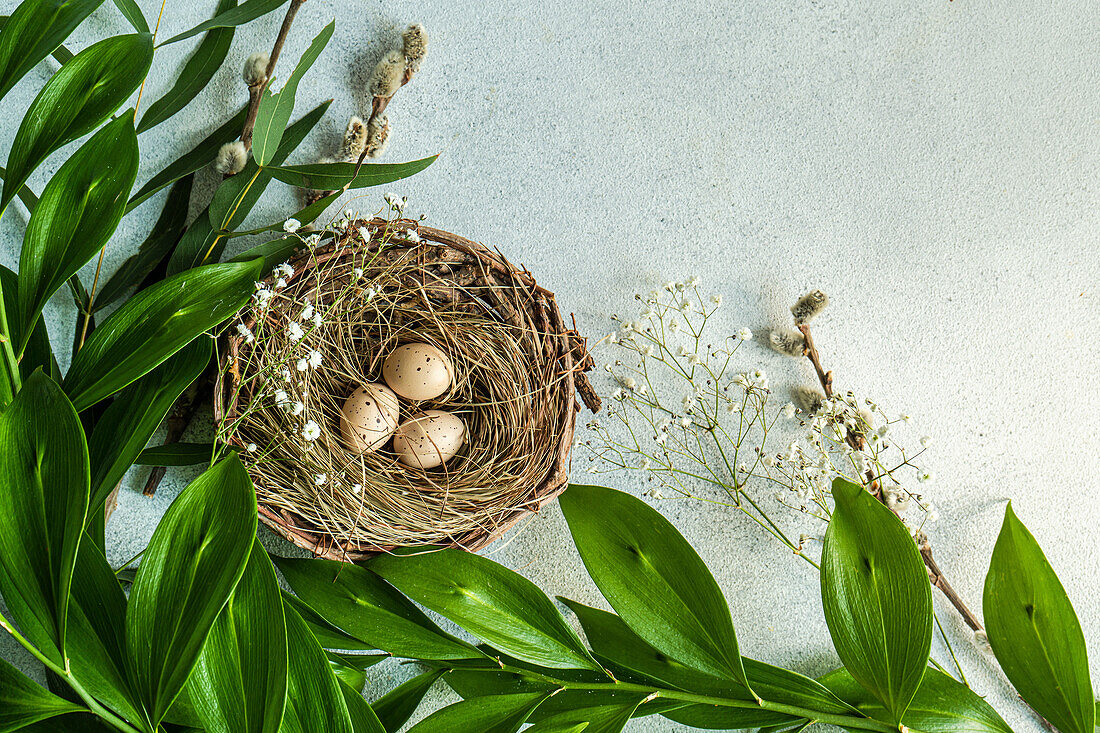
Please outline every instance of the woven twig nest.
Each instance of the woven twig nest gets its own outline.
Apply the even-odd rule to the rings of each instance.
[[[323,558],[353,561],[404,546],[445,545],[476,551],[492,542],[528,513],[539,509],[565,488],[579,397],[595,412],[600,404],[584,374],[593,364],[578,333],[565,325],[552,293],[537,285],[533,277],[479,243],[411,221],[355,221],[295,259],[267,280],[260,298],[242,316],[243,328],[231,328],[222,353],[214,407],[219,439],[238,448],[256,487],[261,520],[293,543]],[[467,428],[466,445],[440,468],[424,469],[399,463],[389,443],[378,451],[359,454],[341,440],[340,411],[346,397],[362,384],[381,383],[382,360],[397,346],[411,341],[432,344],[449,356],[455,372],[451,388],[434,401],[401,405],[402,419],[424,409],[441,408],[461,417]]]

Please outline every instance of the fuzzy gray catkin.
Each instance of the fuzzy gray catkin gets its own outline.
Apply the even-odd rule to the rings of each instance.
[[[788,329],[772,329],[768,336],[768,345],[778,353],[793,357],[799,357],[803,356],[805,347],[805,338],[801,333]]]
[[[806,324],[810,322],[825,309],[829,302],[827,294],[820,290],[815,290],[801,297],[791,308],[791,312],[794,317],[795,323],[799,325]]]
[[[268,53],[264,52],[257,52],[248,56],[245,61],[242,73],[242,77],[248,86],[252,86],[265,82],[267,77],[267,69],[270,58]]]
[[[219,149],[214,162],[214,167],[217,172],[224,175],[234,175],[242,171],[248,161],[248,151],[242,141],[237,140],[225,144]]]
[[[357,160],[363,152],[367,145],[368,138],[367,125],[359,116],[352,116],[348,122],[339,156],[346,161]]]
[[[369,93],[375,97],[391,97],[401,86],[405,72],[405,55],[400,51],[393,50],[387,53],[377,65],[372,72],[368,86]]]
[[[802,386],[797,386],[792,391],[792,400],[804,413],[812,415],[816,413],[822,408],[825,398],[824,394],[818,390],[810,387]]]
[[[384,151],[388,142],[391,128],[389,120],[387,115],[382,114],[372,117],[367,126],[366,137],[366,146],[367,156],[371,158],[378,158]]]
[[[410,25],[402,34],[403,41],[404,55],[407,67],[412,73],[416,73],[426,55],[427,49],[428,37],[423,25],[418,23]]]

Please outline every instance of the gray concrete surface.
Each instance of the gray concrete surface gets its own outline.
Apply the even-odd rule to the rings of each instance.
[[[930,492],[942,514],[934,535],[940,562],[964,597],[978,608],[984,574],[1007,497],[1039,538],[1077,607],[1100,680],[1100,505],[1097,501],[1100,334],[1100,214],[1097,55],[1100,15],[1087,0],[1034,3],[982,0],[864,3],[836,0],[750,2],[490,2],[311,0],[301,9],[281,67],[284,74],[317,31],[335,16],[336,36],[299,91],[299,112],[331,96],[334,105],[296,159],[306,163],[331,150],[349,114],[363,110],[365,75],[407,22],[424,22],[432,37],[424,70],[390,107],[394,131],[388,162],[443,152],[430,170],[396,187],[430,223],[487,242],[530,268],[592,337],[609,333],[608,315],[630,310],[632,293],[696,273],[726,298],[719,320],[726,329],[782,322],[787,303],[807,288],[824,287],[835,301],[817,336],[839,384],[913,416],[916,430],[936,439],[927,464],[939,477]],[[817,675],[837,665],[820,610],[815,576],[737,515],[699,503],[669,500],[660,505],[711,565],[727,595],[745,654]],[[282,14],[278,12],[238,31],[227,66],[186,112],[142,136],[141,181],[203,136],[247,98],[237,68],[248,52],[269,48]],[[599,602],[554,505],[493,555],[553,593]],[[138,493],[146,472],[134,470],[108,532],[110,558],[119,564],[144,546],[158,518],[193,473],[176,470],[152,501]],[[973,686],[1019,731],[1041,730],[945,604],[936,602]],[[125,218],[106,255],[109,273],[138,245],[159,211],[160,196]],[[44,62],[12,91],[0,112],[0,142],[6,151],[24,110],[53,67]],[[166,91],[197,39],[159,50],[142,104]],[[109,1],[72,35],[73,50],[127,27]],[[165,6],[162,38],[209,17],[215,2],[184,0]],[[750,349],[748,356],[769,368],[777,391],[812,376],[806,369]],[[67,354],[74,311],[60,295],[48,309],[50,331],[61,354]],[[277,220],[297,207],[291,192],[273,186],[252,216],[259,223]],[[14,266],[24,225],[14,208],[0,223],[0,262]],[[407,672],[391,664],[374,673],[368,694],[379,694]],[[0,654],[31,671],[30,658],[3,636]],[[677,731],[670,721],[648,719],[631,723],[630,731]],[[37,192],[64,158],[57,153],[30,181]],[[370,191],[355,207],[372,211],[382,191]],[[620,475],[613,485],[636,492],[641,486]],[[158,2],[138,0],[149,18],[156,18]]]

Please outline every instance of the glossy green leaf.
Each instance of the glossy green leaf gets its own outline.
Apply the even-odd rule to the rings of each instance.
[[[137,127],[138,134],[148,130],[173,116],[181,110],[205,88],[225,60],[233,39],[235,30],[232,26],[215,28],[208,31],[196,50],[188,60],[172,88],[149,106]],[[216,10],[216,15],[231,10],[237,6],[237,0],[220,0]]]
[[[21,78],[48,55],[55,51],[76,27],[101,4],[103,0],[24,0],[17,5],[0,33],[0,99],[4,96]]]
[[[65,379],[64,387],[79,410],[83,410],[124,387],[153,369],[204,332],[232,316],[246,304],[259,270],[260,262],[211,265],[173,276],[136,294],[98,327],[75,358]]]
[[[271,169],[273,177],[285,183],[307,189],[324,191],[346,189],[357,189],[381,185],[409,177],[425,169],[438,158],[438,154],[421,159],[403,163],[386,164],[382,163],[366,163],[360,168],[359,173],[355,175],[356,163],[322,163],[288,166],[275,165]]]
[[[137,4],[135,0],[114,0],[115,5],[135,30],[140,33],[149,33],[150,29],[146,20],[140,8]]]
[[[240,5],[217,15],[213,18],[200,24],[161,43],[162,46],[177,42],[205,32],[213,28],[233,27],[242,25],[275,10],[287,2],[287,0],[249,0]]]
[[[294,107],[297,88],[302,78],[319,56],[331,38],[336,22],[332,21],[315,37],[300,59],[294,70],[278,93],[263,96],[259,103],[252,141],[253,154],[259,165],[266,166],[273,161],[284,131],[290,119]]]
[[[753,697],[741,683],[696,671],[671,658],[649,645],[636,634],[616,615],[563,598],[563,602],[576,614],[597,658],[612,668],[619,679],[630,677],[642,682],[709,695],[752,701]],[[742,662],[751,687],[756,693],[768,701],[812,709],[826,713],[851,714],[855,711],[818,682],[801,674],[743,657]],[[726,728],[742,728],[757,727],[793,721],[791,716],[764,710],[726,708],[714,712]]]
[[[71,404],[54,381],[39,371],[25,381],[22,388],[0,416],[0,575],[4,578],[0,589],[13,616],[31,642],[56,661],[63,657],[72,578],[89,498],[88,452],[80,422]]]
[[[249,160],[242,172],[223,181],[218,187],[208,208],[197,217],[176,247],[168,264],[168,273],[173,274],[219,259],[228,239],[228,233],[241,226],[271,181],[271,172],[266,168],[259,168],[254,158]],[[332,101],[328,99],[287,128],[275,158],[275,162],[281,162],[289,156],[321,119]]]
[[[20,256],[19,282],[21,323],[23,329],[31,329],[49,298],[106,244],[121,220],[126,199],[135,180],[138,163],[138,148],[130,112],[120,116],[97,132],[68,159],[46,185],[28,223]]]
[[[210,630],[244,571],[252,547],[257,524],[256,500],[249,476],[235,454],[206,471],[185,488],[168,509],[150,540],[133,584],[125,621],[127,648],[133,666],[137,688],[154,722],[159,722],[187,680]]]
[[[214,454],[215,447],[214,443],[200,443],[178,442],[145,448],[134,461],[134,465],[159,466],[183,466],[196,465],[209,462]]]
[[[179,158],[175,160],[147,181],[131,198],[126,209],[127,213],[164,188],[210,164],[214,160],[219,149],[226,143],[230,142],[239,136],[247,113],[247,105],[235,115]]]
[[[329,668],[325,654],[302,620],[291,608],[284,606],[286,621],[289,657],[287,703],[283,724],[280,730],[284,733],[354,733],[348,710],[340,684]]]
[[[363,698],[361,693],[346,685],[341,683],[340,688],[346,704],[354,733],[386,733],[386,732],[374,711]]]
[[[252,248],[229,260],[231,262],[251,260],[257,258],[263,258],[262,273],[269,273],[275,266],[292,258],[296,251],[304,247],[303,240],[296,235],[288,235],[281,238],[272,240]]]
[[[377,649],[375,645],[353,637],[329,622],[321,616],[297,597],[284,591],[283,596],[283,602],[297,612],[323,648],[360,651],[371,651]]]
[[[19,187],[16,195],[26,208],[28,212],[33,212],[38,202],[38,198],[30,189],[26,184]],[[0,166],[0,178],[6,178],[6,169]]]
[[[990,644],[1004,672],[1023,698],[1063,733],[1091,733],[1096,724],[1096,713],[1085,640],[1076,614],[1064,588],[1034,537],[1016,516],[1009,503],[993,553],[985,583],[983,609]]]
[[[377,648],[403,657],[423,659],[451,659],[483,656],[474,647],[444,632],[404,596],[375,574],[358,566],[334,561],[285,558],[272,558],[293,590],[305,604],[330,623]]]
[[[204,728],[212,733],[277,733],[281,723],[287,695],[288,642],[280,591],[274,569],[263,546],[255,539],[245,570],[230,599],[215,622],[189,681],[192,702]]]
[[[577,726],[584,726],[578,729],[589,733],[619,733],[629,721],[639,706],[644,700],[644,696],[636,696],[619,704],[588,707],[562,712],[541,721],[528,730],[539,732],[558,730],[578,730]]]
[[[474,730],[483,733],[515,733],[537,707],[551,695],[548,691],[530,694],[506,695],[474,698],[450,705],[435,712],[412,727],[408,733],[469,733]]]
[[[203,371],[212,356],[212,345],[209,339],[201,338],[193,341],[153,370],[122,390],[96,423],[89,441],[89,450],[92,457],[91,506],[99,511],[107,497],[133,464],[178,397]],[[209,462],[213,452],[206,450],[205,461]]]
[[[133,34],[107,38],[83,50],[51,77],[30,106],[19,128],[9,154],[0,206],[3,210],[20,187],[49,154],[71,141],[95,129],[123,104],[145,76],[152,59],[152,43],[149,34]]]
[[[85,709],[53,694],[29,679],[0,657],[0,733],[6,733],[19,730],[34,723],[68,713],[79,712]]]
[[[415,601],[444,616],[492,646],[521,660],[553,668],[578,668],[602,670],[550,600],[530,580],[484,557],[454,549],[399,556],[382,554],[369,561],[368,566]]]
[[[589,722],[575,723],[571,723],[567,721],[545,721],[542,723],[538,723],[526,729],[524,733],[580,733],[588,728]]]
[[[174,184],[168,194],[160,216],[147,237],[139,247],[138,251],[125,260],[99,291],[93,303],[93,311],[98,311],[122,297],[130,288],[139,287],[146,278],[165,262],[184,232],[195,174],[188,174]]]
[[[932,637],[932,596],[924,565],[911,535],[894,513],[859,486],[838,478],[834,480],[832,491],[836,504],[824,541],[821,564],[821,593],[824,613],[836,651],[852,675],[885,705],[896,723],[901,720],[925,673]]]
[[[446,671],[445,669],[435,669],[421,674],[403,683],[371,704],[386,733],[396,733],[412,716],[429,690]]]
[[[27,341],[27,346],[19,363],[20,371],[23,379],[27,379],[39,367],[54,381],[61,381],[60,370],[53,354],[45,322],[40,319],[35,325]],[[0,264],[0,287],[3,291],[4,310],[7,315],[10,336],[14,344],[22,343],[23,337],[19,322],[15,315],[19,313],[18,298],[18,280],[16,274]]]
[[[902,721],[907,728],[928,733],[1011,733],[1011,729],[991,706],[971,689],[934,668],[928,668],[916,693]],[[893,723],[890,713],[853,678],[847,670],[841,668],[821,678],[822,683],[840,697],[869,717],[888,723]]]
[[[721,590],[700,557],[671,523],[642,501],[622,492],[595,486],[571,485],[559,500],[576,546],[589,573],[617,614],[646,642],[668,655],[703,672],[746,682],[729,609]]]
[[[391,657],[393,655],[383,653],[377,654],[350,654],[326,651],[330,667],[339,680],[361,694],[364,688],[366,680],[365,670]]]

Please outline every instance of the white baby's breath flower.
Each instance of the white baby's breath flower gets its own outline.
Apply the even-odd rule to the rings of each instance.
[[[301,227],[301,223],[297,220],[293,218],[289,218],[284,222],[283,227],[284,231],[288,233],[293,233],[298,231]]]
[[[244,339],[245,343],[251,343],[254,339],[254,334],[249,328],[242,323],[236,325],[236,332]]]
[[[290,414],[294,416],[300,415],[304,410],[304,403],[301,401],[297,401],[290,406]]]
[[[273,273],[277,276],[284,278],[292,278],[295,272],[294,268],[287,262],[283,262],[274,268]]]
[[[419,243],[421,240],[419,233],[416,229],[409,229],[406,233],[406,237],[410,242]]]
[[[273,397],[276,405],[281,406],[286,405],[289,401],[289,394],[285,390],[281,389],[277,389],[274,393]]]
[[[312,318],[314,313],[314,307],[308,300],[306,305],[301,312],[300,319],[304,321]]]
[[[308,359],[309,365],[313,368],[317,368],[321,366],[322,360],[322,355],[320,351],[314,350],[309,354]]]
[[[655,353],[653,347],[649,344],[644,344],[639,347],[639,353],[644,356],[651,356]]]
[[[316,247],[320,243],[321,237],[320,233],[315,233],[306,238],[306,243],[311,247]]]
[[[308,360],[304,358],[299,358],[296,363],[296,367],[299,372],[306,372],[309,368],[309,364]]]
[[[928,448],[932,442],[932,438],[929,436],[922,436],[919,441],[922,448]]]
[[[280,373],[283,379],[283,381],[289,383],[292,378],[292,374],[288,367],[283,367]]]
[[[312,320],[313,324],[315,328],[320,328],[323,323],[323,317],[321,313],[315,313]]]
[[[753,334],[751,330],[747,327],[743,327],[737,332],[736,336],[739,340],[744,341],[749,341],[753,339]]]
[[[921,471],[918,475],[918,481],[921,483],[928,483],[934,480],[934,473],[930,470],[926,469]]]
[[[317,486],[322,486],[328,482],[328,475],[324,473],[314,474],[314,484]]]
[[[286,280],[282,278],[278,278],[274,284],[273,287],[274,290],[280,290],[285,288],[287,284]]]
[[[320,437],[321,431],[319,426],[314,420],[309,420],[302,429],[302,437],[308,441],[313,441]]]
[[[353,493],[357,494],[361,493],[362,489],[362,485],[358,483],[357,483],[352,486],[352,489]]]
[[[288,325],[287,330],[287,337],[294,342],[298,341],[304,337],[305,333],[300,324],[292,320]]]
[[[364,271],[362,268],[353,268],[353,272],[356,279],[362,279]]]
[[[246,451],[250,453],[252,453],[256,452],[258,448],[256,444],[254,443],[249,443],[246,447]]]
[[[685,416],[679,419],[679,423],[681,427],[686,428],[690,427],[693,423],[693,419],[689,416]]]
[[[794,417],[796,413],[796,408],[794,404],[789,402],[785,405],[784,405],[780,412],[783,417],[789,419]]]

